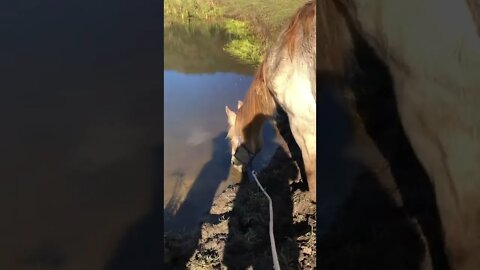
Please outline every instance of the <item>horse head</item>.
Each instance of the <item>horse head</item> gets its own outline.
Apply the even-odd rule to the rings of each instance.
[[[255,140],[246,140],[245,131],[244,133],[245,128],[241,117],[238,117],[239,113],[236,113],[226,106],[226,113],[229,127],[227,136],[230,142],[231,148],[231,163],[234,168],[239,171],[243,172],[253,159],[255,155],[259,152],[261,147],[260,143]],[[238,101],[237,109],[240,111],[244,102]]]

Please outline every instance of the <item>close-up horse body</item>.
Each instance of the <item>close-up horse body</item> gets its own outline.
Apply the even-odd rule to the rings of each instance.
[[[354,31],[368,42],[387,66],[392,77],[399,115],[406,134],[420,162],[428,174],[433,184],[443,229],[448,260],[452,269],[461,270],[480,269],[480,169],[478,165],[480,158],[480,78],[480,66],[479,9],[478,2],[466,0],[462,1],[404,1],[348,0],[341,3],[345,7],[354,27]]]
[[[392,76],[400,119],[407,136],[417,156],[433,183],[443,229],[450,266],[456,270],[467,270],[480,269],[480,168],[478,164],[480,157],[480,65],[479,10],[477,1],[462,1],[444,0],[402,1],[350,0],[344,1],[360,33],[375,50],[388,67]]]
[[[316,8],[315,1],[310,1],[296,13],[288,26],[282,33],[274,45],[266,55],[258,70],[253,82],[245,97],[243,104],[239,103],[238,112],[234,113],[227,106],[226,110],[229,126],[228,135],[231,141],[232,149],[232,164],[237,167],[244,167],[253,155],[259,152],[261,148],[261,132],[264,122],[275,117],[277,105],[284,110],[288,117],[292,133],[301,150],[311,199],[316,202],[316,78],[315,74],[316,64]],[[245,152],[253,154],[246,157],[239,157]]]

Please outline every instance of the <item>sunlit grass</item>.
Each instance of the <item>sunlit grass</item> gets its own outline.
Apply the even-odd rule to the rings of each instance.
[[[256,65],[262,61],[263,50],[261,42],[253,35],[249,28],[248,24],[245,22],[230,19],[225,21],[225,29],[233,38],[223,49],[237,58],[242,62],[247,64]]]

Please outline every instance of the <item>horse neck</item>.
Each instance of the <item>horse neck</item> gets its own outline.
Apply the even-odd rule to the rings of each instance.
[[[275,103],[272,96],[265,87],[260,87],[255,81],[245,97],[244,103],[237,113],[237,128],[243,138],[244,143],[253,151],[258,150],[262,144],[262,130],[264,122],[272,117],[275,112]]]

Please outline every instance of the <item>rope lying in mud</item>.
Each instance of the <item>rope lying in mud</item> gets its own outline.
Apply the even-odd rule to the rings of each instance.
[[[261,190],[269,200],[269,208],[270,216],[269,227],[269,231],[271,246],[273,261],[275,270],[280,270],[280,267],[277,254],[274,236],[273,229],[273,210],[272,201],[270,197],[266,191],[264,189],[260,183],[257,177],[257,172],[254,170],[252,170],[252,174],[257,184]]]

